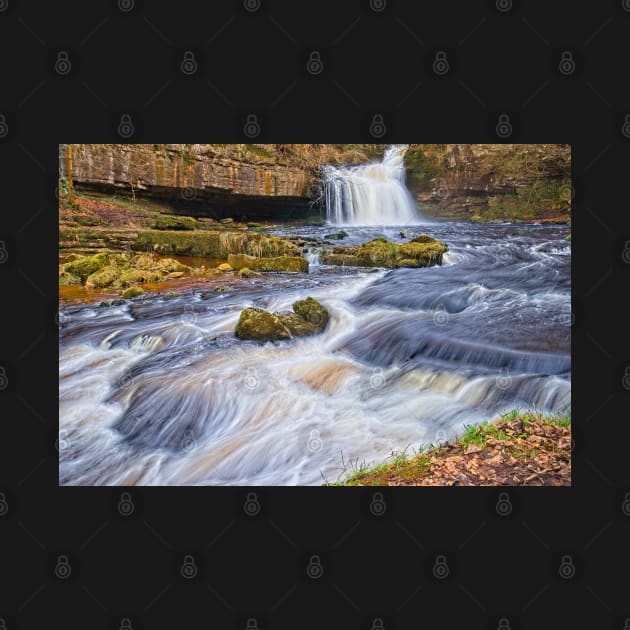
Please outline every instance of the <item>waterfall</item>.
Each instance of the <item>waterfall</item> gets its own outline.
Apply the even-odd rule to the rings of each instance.
[[[327,165],[323,167],[326,213],[326,218],[331,224],[340,225],[406,225],[419,223],[421,219],[414,200],[405,183],[404,157],[410,145],[392,145],[385,152],[382,161],[368,164],[351,166],[339,166]]]

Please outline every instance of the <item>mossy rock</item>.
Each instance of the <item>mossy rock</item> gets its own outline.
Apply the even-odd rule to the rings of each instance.
[[[238,272],[240,278],[262,277],[262,274],[245,267]]]
[[[323,237],[327,239],[338,240],[346,238],[348,235],[345,231],[341,230],[341,231],[334,233],[328,234]]]
[[[443,255],[448,249],[445,243],[424,234],[417,236],[408,243],[399,244],[388,241],[384,238],[380,237],[357,247],[335,247],[330,251],[323,254],[322,260],[324,264],[335,265],[394,268],[399,267],[420,267],[441,264]]]
[[[346,266],[360,266],[359,261],[356,255],[348,254],[330,253],[323,255],[322,260],[323,264],[329,265]]]
[[[259,341],[281,340],[291,338],[291,333],[278,317],[262,309],[254,308],[247,308],[242,311],[235,329],[236,336],[241,339],[247,339]]]
[[[111,265],[101,269],[98,271],[90,275],[86,280],[86,287],[91,288],[101,288],[109,286],[117,280],[121,273],[121,268]]]
[[[396,260],[399,246],[395,243],[390,242],[380,237],[357,247],[355,254],[360,265],[365,266],[376,266],[392,268],[396,266]]]
[[[165,231],[140,231],[131,247],[137,251],[149,251],[162,254],[173,255],[182,255],[225,259],[230,254],[242,253],[259,257],[267,256],[272,257],[284,255],[299,255],[299,248],[288,240],[259,233],[240,231],[208,231],[189,232]]]
[[[132,268],[163,272],[165,273],[190,271],[190,267],[181,263],[175,259],[171,258],[160,258],[151,254],[143,254],[134,257],[130,260],[129,264]]]
[[[121,297],[127,299],[136,297],[144,294],[144,288],[136,286],[131,286],[124,290],[120,293]]]
[[[81,283],[81,278],[78,276],[68,272],[62,271],[59,275],[59,285],[62,286],[76,285]]]
[[[221,263],[217,268],[218,271],[223,272],[230,272],[234,271],[234,269],[231,264],[227,263]]]
[[[64,258],[64,263],[68,263],[73,262],[83,257],[80,254],[72,253],[67,255]]]
[[[308,272],[308,261],[300,256],[257,257],[242,254],[229,254],[227,258],[229,264],[233,268],[239,270],[245,268],[255,271],[278,272],[290,272],[294,273],[301,272]]]
[[[135,283],[148,283],[159,282],[162,278],[162,274],[155,271],[136,269],[131,269],[122,273],[117,281],[121,286],[125,287]]]
[[[447,245],[432,238],[432,242],[411,242],[400,245],[398,252],[398,266],[402,266],[402,260],[409,259],[417,261],[420,266],[430,266],[436,264],[441,264],[443,255],[447,250]]]
[[[328,323],[329,318],[329,314],[326,308],[321,305],[318,301],[311,297],[307,297],[305,300],[296,301],[293,305],[293,309],[295,313],[307,322],[315,327],[315,332],[322,331]]]
[[[195,230],[197,222],[194,218],[182,216],[170,215],[157,215],[154,228],[158,230],[167,230],[190,231]]]
[[[397,264],[398,264],[398,267],[405,267],[414,268],[424,266],[418,260],[405,258],[406,259],[400,259]]]
[[[328,324],[329,314],[327,310],[313,298],[309,297],[293,304],[293,312],[270,313],[259,308],[248,308],[243,310],[241,314],[235,330],[236,336],[241,339],[249,339],[259,341],[269,341],[287,339],[296,336],[308,336],[322,332]]]
[[[109,264],[110,259],[109,254],[100,253],[93,256],[83,257],[64,265],[64,271],[80,277],[81,281],[85,282],[86,278]]]
[[[175,291],[169,291],[164,294],[164,298],[166,299],[170,299],[181,296],[182,294],[181,292]]]
[[[410,243],[433,243],[437,240],[433,238],[426,234],[419,234],[410,240]],[[402,237],[402,232],[401,235]]]

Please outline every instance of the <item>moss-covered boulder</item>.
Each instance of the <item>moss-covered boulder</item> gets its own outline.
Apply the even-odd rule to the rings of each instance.
[[[138,269],[130,269],[123,272],[118,279],[120,286],[125,287],[137,283],[148,283],[159,282],[162,278],[162,274],[157,271]]]
[[[124,290],[120,293],[121,297],[127,299],[136,297],[144,294],[144,288],[137,286],[131,286]]]
[[[111,285],[117,280],[121,273],[120,267],[110,265],[103,268],[87,277],[86,282],[86,287],[91,288],[103,288]]]
[[[59,285],[64,286],[80,284],[82,279],[77,275],[64,271],[59,272]]]
[[[411,243],[432,243],[436,241],[437,240],[433,238],[426,234],[419,234],[410,240]]]
[[[424,234],[417,236],[407,243],[398,244],[381,237],[372,240],[357,247],[338,247],[323,253],[322,260],[324,264],[335,265],[394,268],[401,267],[424,267],[437,264],[441,264],[443,255],[448,249],[445,243]]]
[[[277,316],[262,309],[254,308],[247,308],[242,311],[235,329],[235,333],[238,338],[260,341],[264,341],[288,339],[292,336],[290,332]]]
[[[154,228],[160,230],[176,230],[180,231],[185,230],[190,231],[195,230],[197,221],[193,218],[184,216],[168,215],[158,215],[155,221]]]
[[[239,270],[245,268],[255,271],[278,272],[308,272],[308,261],[300,256],[257,257],[244,254],[230,254],[227,259],[229,264],[235,269]]]
[[[238,273],[239,277],[243,278],[260,277],[262,276],[262,274],[258,272],[252,270],[246,267],[243,267]]]
[[[396,259],[399,246],[395,243],[387,241],[385,238],[376,238],[356,248],[356,254],[359,264],[365,266],[396,267]]]
[[[348,266],[360,266],[360,264],[357,256],[352,254],[327,253],[322,256],[322,260],[323,264],[327,265]]]
[[[397,254],[397,260],[398,266],[404,266],[401,260],[410,259],[416,261],[419,266],[430,266],[436,264],[441,264],[443,254],[447,251],[447,247],[443,242],[433,239],[430,241],[418,242],[414,241],[400,245]]]
[[[329,314],[326,308],[321,305],[318,301],[311,297],[307,297],[305,300],[296,301],[293,305],[293,310],[300,317],[314,326],[317,332],[323,330],[327,325],[329,318]]]
[[[84,282],[88,276],[98,271],[109,264],[110,259],[108,254],[99,253],[93,256],[82,257],[64,265],[64,271],[79,277]]]
[[[286,312],[270,313],[261,309],[253,308],[247,308],[242,312],[236,327],[235,333],[238,338],[262,341],[282,340],[298,336],[307,336],[317,334],[323,331],[329,322],[329,312],[318,302],[314,298],[309,297],[293,303],[293,312]]]
[[[329,234],[324,236],[325,239],[340,240],[346,238],[348,235],[348,233],[342,230],[341,231]]]

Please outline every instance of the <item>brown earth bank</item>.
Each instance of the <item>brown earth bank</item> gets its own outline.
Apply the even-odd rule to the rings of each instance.
[[[61,176],[73,190],[117,196],[133,201],[141,198],[160,203],[163,211],[203,218],[219,219],[228,217],[243,221],[306,219],[321,220],[322,180],[321,167],[325,164],[356,164],[380,159],[386,145],[371,144],[87,144],[61,145]],[[570,175],[571,161],[570,144],[411,144],[405,158],[408,185],[425,213],[432,217],[452,220],[569,221],[572,193]]]
[[[347,475],[342,481],[326,485],[375,486],[559,486],[571,486],[571,454],[572,446],[570,418],[561,416],[544,416],[534,413],[523,413],[516,410],[505,415],[498,421],[469,427],[459,439],[430,449],[417,455],[393,454],[390,461],[371,468],[359,469]]]

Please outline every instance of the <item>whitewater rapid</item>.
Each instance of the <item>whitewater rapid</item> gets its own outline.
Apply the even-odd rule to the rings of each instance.
[[[383,461],[392,453],[454,438],[469,424],[481,422],[515,407],[570,414],[570,246],[561,227],[520,226],[516,237],[512,226],[477,226],[463,223],[437,225],[431,234],[446,241],[450,249],[441,268],[382,270],[372,273],[314,265],[308,276],[282,274],[244,281],[225,293],[197,290],[169,299],[157,294],[105,308],[96,304],[67,306],[60,313],[59,471],[61,485],[315,485],[335,480],[349,468]],[[290,309],[293,301],[312,295],[328,308],[332,317],[326,332],[317,336],[261,345],[237,340],[232,333],[241,310],[250,305],[276,311]],[[398,225],[385,228],[349,228],[344,244],[355,244],[380,235],[400,241]],[[322,236],[326,228],[279,229],[277,233]]]

